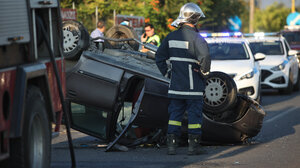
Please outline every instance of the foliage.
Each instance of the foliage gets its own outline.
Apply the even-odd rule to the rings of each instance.
[[[283,6],[285,5],[282,4],[275,3],[263,10],[256,9],[254,19],[254,27],[255,31],[259,31],[272,32],[280,31],[284,26],[286,23],[286,19],[289,13],[290,13],[290,9]]]
[[[245,4],[244,0],[184,0],[180,1],[172,0],[61,0],[61,6],[65,8],[72,8],[72,2],[75,2],[76,7],[77,11],[78,20],[83,23],[90,33],[96,27],[95,24],[96,23],[95,16],[95,7],[98,6],[98,17],[106,21],[107,23],[107,28],[113,26],[113,12],[115,9],[116,14],[141,16],[145,17],[145,21],[151,23],[155,26],[156,32],[159,36],[163,38],[171,31],[176,29],[169,25],[177,18],[180,10],[181,6],[188,2],[193,2],[199,5],[205,14],[207,18],[202,18],[199,23],[200,29],[210,31],[219,31],[226,30],[227,21],[230,16],[238,15],[239,16],[245,8]]]
[[[234,16],[236,15],[240,17],[243,12],[246,8],[247,3],[243,0],[213,0],[209,1],[204,1],[204,4],[207,4],[206,8],[207,8],[206,14],[205,12],[206,17],[203,21],[203,28],[207,30],[218,32],[227,30],[227,26],[229,17]]]

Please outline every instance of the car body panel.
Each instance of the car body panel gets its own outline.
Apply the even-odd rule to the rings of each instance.
[[[230,38],[206,38],[206,41],[210,44],[219,43],[242,44],[244,45],[246,54],[249,58],[248,59],[228,60],[212,60],[211,67],[211,71],[219,71],[224,72],[228,74],[233,78],[236,83],[239,93],[248,94],[251,98],[256,99],[259,97],[260,93],[260,67],[258,61],[255,61],[254,57],[246,40],[242,38],[234,38],[228,37]],[[250,78],[241,79],[241,77],[245,75],[253,70],[254,74],[253,76],[254,77]]]
[[[282,53],[281,55],[277,55],[267,54],[265,60],[259,62],[262,70],[262,79],[261,83],[264,88],[273,88],[277,89],[286,88],[288,87],[289,74],[292,73],[292,79],[293,79],[292,83],[295,84],[297,83],[299,70],[298,65],[299,64],[296,55],[293,55],[289,56],[287,52],[291,49],[290,48],[284,37],[278,36],[280,37],[270,37],[267,36],[265,37],[256,38],[254,37],[247,38],[250,43],[250,45],[255,42],[262,43],[267,43],[280,42],[280,44],[282,48]],[[279,65],[284,62],[286,62],[285,68],[281,70],[277,70],[277,71],[271,69]]]
[[[69,110],[72,128],[101,139],[111,143],[108,146],[107,150],[110,150],[114,144],[122,140],[122,136],[132,138],[136,140],[132,144],[136,145],[144,141],[140,139],[136,133],[131,135],[138,128],[146,128],[152,130],[161,130],[167,128],[168,120],[168,108],[169,100],[167,96],[169,83],[169,79],[162,76],[157,68],[154,60],[144,58],[143,53],[138,52],[115,50],[108,50],[101,52],[97,50],[85,51],[75,66],[67,72],[67,102],[69,105]],[[224,123],[220,121],[215,121],[206,116],[205,123],[207,126],[203,125],[203,132],[207,132],[206,141],[231,142],[231,143],[244,141],[246,137],[254,136],[260,131],[261,125],[254,123],[248,126],[259,130],[255,133],[252,131],[241,129],[245,122],[241,119],[245,117],[247,120],[252,121],[247,114],[250,109],[250,103],[247,102],[242,106],[246,109],[241,112],[238,110],[235,111],[239,117],[238,119],[230,119],[231,122]],[[223,125],[222,129],[216,128],[212,125]],[[254,110],[250,113],[256,116],[258,111]],[[257,121],[262,122],[262,117]]]
[[[136,94],[138,94],[141,88],[139,85],[141,84],[145,86],[145,93],[140,106],[138,118],[135,122],[136,125],[147,126],[162,127],[161,120],[165,121],[168,117],[167,111],[168,101],[167,95],[168,85],[168,79],[162,76],[156,67],[153,60],[147,60],[150,62],[141,61],[142,58],[136,58],[129,56],[130,54],[124,52],[124,57],[123,58],[118,55],[106,55],[105,53],[97,54],[87,51],[85,51],[76,65],[71,70],[67,72],[67,99],[71,105],[70,110],[75,113],[71,114],[72,118],[75,126],[74,128],[91,135],[96,136],[102,139],[109,139],[114,131],[116,125],[117,119],[124,102],[129,102],[134,103]],[[89,126],[86,126],[85,121],[92,120],[89,124],[93,125],[97,124],[97,117],[99,120],[99,128],[95,130],[88,130]],[[77,108],[80,108],[84,111],[73,111]],[[147,121],[144,121],[143,117],[147,116]],[[153,99],[158,101],[148,101]],[[127,54],[127,60],[124,60]],[[150,118],[148,114],[152,114]],[[125,64],[126,61],[130,62]]]

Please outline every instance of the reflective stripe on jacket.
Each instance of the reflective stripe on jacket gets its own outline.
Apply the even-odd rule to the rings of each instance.
[[[169,59],[171,62],[171,79],[168,94],[170,98],[189,99],[199,99],[199,96],[203,96],[203,92],[205,88],[205,81],[194,69],[200,69],[204,72],[210,72],[210,67],[211,61],[209,56],[208,47],[206,41],[201,37],[199,33],[196,29],[185,25],[175,31],[170,33],[163,41],[158,49],[155,56],[157,65],[162,74],[164,75],[168,72],[168,68],[166,62]]]

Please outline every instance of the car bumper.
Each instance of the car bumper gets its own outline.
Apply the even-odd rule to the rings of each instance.
[[[262,69],[262,83],[261,81],[262,87],[263,89],[270,88],[275,88],[273,89],[282,88],[286,88],[288,85],[288,68],[286,68],[282,71],[272,71],[268,69]]]
[[[260,81],[259,76],[258,74],[255,74],[252,78],[248,79],[238,80],[240,79],[235,80],[237,87],[239,93],[246,95],[252,98],[253,99],[257,99],[259,94],[259,85]]]

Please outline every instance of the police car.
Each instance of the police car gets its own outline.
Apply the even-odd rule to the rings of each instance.
[[[260,80],[261,76],[260,67],[258,61],[264,59],[266,55],[259,53],[254,56],[251,51],[247,40],[242,38],[238,38],[230,37],[233,33],[213,33],[209,34],[201,33],[202,37],[206,37],[205,38],[208,44],[210,55],[212,60],[211,65],[211,71],[219,71],[224,72],[229,75],[233,78],[237,86],[238,92],[247,95],[253,99],[260,101]],[[233,35],[237,36],[241,36],[241,33],[234,33]]]
[[[273,36],[277,33],[256,33],[252,34],[245,34],[250,44],[251,49],[253,53],[262,53],[266,55],[266,59],[260,62],[260,64],[262,71],[262,76],[261,80],[262,88],[267,88],[278,89],[280,93],[288,94],[295,90],[299,90],[299,69],[298,64],[299,62],[296,56],[297,51],[291,50],[289,45],[283,36]]]

